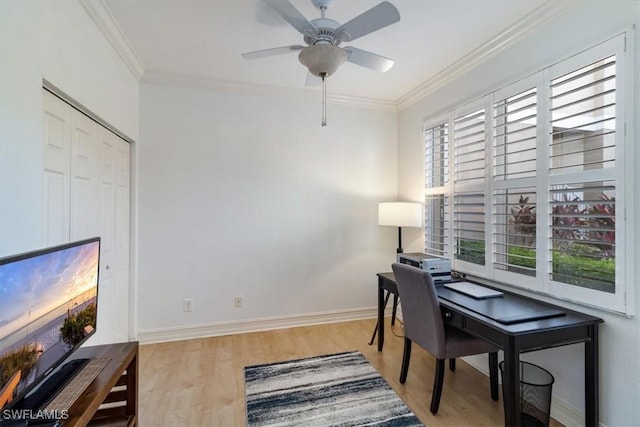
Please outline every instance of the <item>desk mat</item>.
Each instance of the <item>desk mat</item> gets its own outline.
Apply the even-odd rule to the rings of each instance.
[[[505,324],[511,324],[544,319],[554,317],[564,316],[565,312],[534,301],[524,299],[505,293],[502,298],[476,299],[443,287],[438,287],[437,292],[439,297],[468,309],[498,322]]]

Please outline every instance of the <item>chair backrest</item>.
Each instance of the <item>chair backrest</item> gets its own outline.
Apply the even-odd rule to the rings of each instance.
[[[392,267],[394,272],[401,304],[405,336],[425,349],[438,358],[444,358],[445,350],[445,331],[438,298],[431,275],[427,272],[418,268],[404,264],[394,263]]]

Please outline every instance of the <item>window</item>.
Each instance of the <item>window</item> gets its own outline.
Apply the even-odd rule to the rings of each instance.
[[[631,193],[631,159],[625,159],[624,76],[631,73],[626,68],[624,34],[614,38],[492,93],[472,104],[452,111],[447,118],[425,127],[425,253],[451,258],[455,269],[475,276],[527,288],[629,314],[633,313],[632,301],[625,300],[626,283],[633,283],[632,270],[624,267],[633,260],[633,245],[624,238],[633,225],[625,222],[625,214],[631,207],[625,200]]]
[[[608,46],[618,44],[618,49],[607,48],[602,45],[551,68],[549,73],[547,114],[549,118],[548,142],[548,248],[547,271],[550,289],[554,293],[564,297],[578,296],[587,302],[622,311],[625,306],[625,255],[630,257],[633,251],[626,247],[624,213],[629,206],[625,201],[625,180],[624,145],[624,65],[624,40],[613,40]]]
[[[431,254],[443,257],[450,257],[449,240],[449,199],[446,194],[449,180],[449,157],[448,153],[449,127],[447,122],[441,122],[424,130],[425,152],[425,243],[426,251]]]
[[[493,181],[493,267],[496,271],[496,278],[508,281],[513,279],[512,273],[533,277],[537,275],[536,247],[537,213],[536,181],[537,169],[538,90],[534,79],[528,79],[494,94],[492,151],[493,159],[492,177]]]
[[[485,266],[485,188],[486,174],[485,157],[486,135],[486,116],[484,108],[475,109],[470,105],[471,111],[454,119],[453,125],[454,129],[453,142],[454,151],[453,210],[454,243],[455,247],[454,257],[462,262]]]
[[[494,237],[493,268],[500,271],[517,273],[536,277],[536,198],[535,187],[514,187],[507,189],[499,189],[494,192]]]

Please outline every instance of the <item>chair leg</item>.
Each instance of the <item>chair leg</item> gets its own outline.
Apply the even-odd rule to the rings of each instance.
[[[449,367],[450,371],[455,371],[456,364],[456,360],[455,358],[451,358],[450,360],[449,358]]]
[[[412,344],[411,340],[405,337],[404,340],[404,345],[403,358],[401,368],[400,380],[399,380],[401,384],[404,384],[406,381],[409,365],[411,353],[411,344]]]
[[[491,397],[493,401],[498,401],[499,397],[498,388],[498,356],[497,352],[490,352],[489,355],[489,367],[490,379]]]
[[[445,369],[445,359],[436,359],[436,369],[430,410],[432,414],[436,414],[438,412],[440,400],[442,392],[443,384]]]

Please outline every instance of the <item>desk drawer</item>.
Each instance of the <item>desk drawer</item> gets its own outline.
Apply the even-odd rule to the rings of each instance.
[[[452,325],[461,329],[463,325],[462,316],[461,314],[450,310],[446,308],[442,308],[441,310],[444,322]]]

